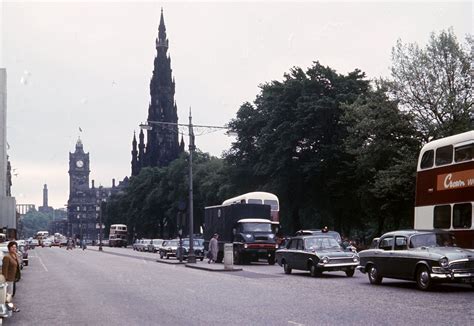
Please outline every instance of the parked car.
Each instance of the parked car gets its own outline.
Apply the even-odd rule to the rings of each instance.
[[[155,253],[158,252],[164,240],[162,239],[152,239],[150,243],[148,245],[148,251],[151,252]]]
[[[334,237],[326,235],[311,235],[307,236],[299,236],[291,238],[286,247],[276,251],[276,260],[279,265],[283,267],[286,274],[290,274],[292,269],[303,270],[308,270],[313,277],[321,275],[322,272],[329,271],[344,271],[348,277],[352,277],[356,268],[359,264],[359,258],[357,254],[350,251],[345,251]]]
[[[200,259],[202,262],[204,258],[204,240],[202,239],[195,239],[197,240],[193,240],[193,248],[196,259]],[[183,259],[187,259],[187,258],[189,254],[190,244],[189,239],[184,239],[182,240],[183,254]]]
[[[35,249],[36,246],[39,246],[39,241],[37,239],[33,239],[29,242],[29,246],[31,249]]]
[[[363,273],[367,273],[370,284],[381,284],[383,277],[416,281],[419,290],[429,290],[434,283],[453,282],[461,282],[468,283],[474,287],[474,251],[456,247],[456,240],[453,234],[445,231],[434,230],[430,231],[408,230],[385,233],[375,244],[375,248],[366,250],[360,252],[360,265],[358,269]]]
[[[133,242],[132,247],[132,248],[134,251],[138,251],[138,248],[141,242],[141,239],[137,239]]]
[[[176,253],[179,245],[179,240],[175,239],[173,240],[165,240],[162,245],[162,249],[161,247],[159,253],[161,258],[162,260],[165,256],[167,260],[171,257],[176,257]]]
[[[26,245],[24,244],[18,244],[18,254],[20,258],[20,254],[21,252],[22,261],[23,259],[23,264],[24,266],[28,266],[29,262],[28,253],[28,249]]]

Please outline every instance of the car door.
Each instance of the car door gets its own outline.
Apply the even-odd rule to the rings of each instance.
[[[407,244],[407,237],[405,236],[399,235],[394,237],[394,249],[390,261],[391,275],[396,278],[400,278],[404,279],[409,278],[410,262],[408,249]]]
[[[386,276],[390,276],[392,273],[392,268],[390,264],[391,260],[391,257],[393,253],[393,243],[394,239],[393,235],[389,235],[384,237],[380,239],[378,249],[374,251],[374,261],[381,275]]]
[[[295,269],[304,270],[306,270],[306,262],[305,264],[306,258],[306,254],[304,250],[303,239],[297,239],[296,248],[296,250],[294,254],[294,260],[293,264]]]
[[[288,249],[285,253],[285,259],[287,263],[290,268],[296,268],[295,265],[295,257],[297,249],[297,240],[299,239],[292,239],[288,245]]]

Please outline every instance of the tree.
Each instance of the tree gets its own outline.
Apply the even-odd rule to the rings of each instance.
[[[413,118],[411,114],[400,111],[395,101],[391,101],[387,96],[386,84],[378,84],[376,90],[360,97],[351,105],[347,106],[342,120],[348,129],[348,137],[344,140],[346,151],[355,158],[351,163],[354,174],[354,191],[361,206],[359,211],[354,212],[361,223],[360,228],[373,231],[368,236],[377,236],[387,229],[397,229],[401,227],[412,227],[417,157],[420,146],[420,136],[414,127]]]
[[[232,130],[238,134],[237,140],[226,154],[225,158],[231,170],[231,179],[234,186],[242,192],[259,190],[273,192],[280,198],[283,226],[288,232],[303,227],[320,227],[326,223],[340,228],[344,220],[348,219],[353,202],[350,188],[346,187],[347,179],[342,163],[346,158],[346,153],[343,149],[342,142],[347,132],[340,123],[342,104],[350,104],[369,89],[369,84],[362,72],[357,70],[346,75],[339,74],[331,68],[322,66],[318,61],[304,72],[301,68],[296,67],[286,74],[283,81],[274,81],[260,86],[261,90],[254,103],[243,103],[236,116],[229,124]]]
[[[392,65],[391,70],[392,74],[391,93],[406,109],[414,115],[417,128],[422,134],[426,142],[432,137],[437,138],[451,135],[471,129],[469,115],[473,108],[472,89],[472,82],[470,74],[470,66],[473,59],[469,48],[473,45],[472,38],[467,38],[468,46],[464,46],[459,43],[452,29],[437,34],[432,33],[429,43],[422,49],[415,43],[404,44],[400,39],[392,50]]]

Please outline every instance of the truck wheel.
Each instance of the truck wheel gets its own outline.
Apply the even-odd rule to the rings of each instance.
[[[223,259],[223,252],[219,251],[217,257],[216,262],[218,263],[222,263]]]
[[[234,264],[240,265],[241,263],[242,265],[242,256],[239,250],[237,249],[235,249],[234,252]]]

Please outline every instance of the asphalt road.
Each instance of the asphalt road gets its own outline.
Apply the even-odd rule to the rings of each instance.
[[[368,283],[367,276],[357,272],[353,278],[347,278],[343,272],[325,273],[321,278],[311,278],[308,273],[295,271],[290,275],[284,275],[282,267],[263,264],[246,265],[241,272],[213,272],[154,262],[158,254],[135,252],[130,249],[106,248],[103,253],[93,250],[78,250],[68,251],[63,248],[38,248],[30,251],[30,266],[24,268],[22,279],[17,285],[16,303],[22,311],[4,321],[5,325],[248,325],[359,325],[472,325],[474,318],[474,292],[469,285],[442,285],[427,293],[418,291],[414,283],[384,279],[383,285],[375,286]]]

